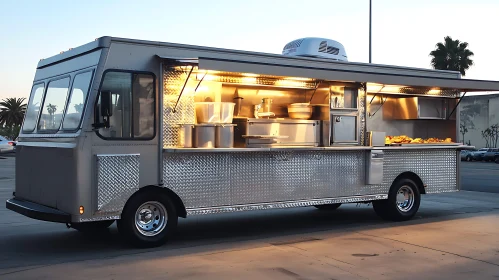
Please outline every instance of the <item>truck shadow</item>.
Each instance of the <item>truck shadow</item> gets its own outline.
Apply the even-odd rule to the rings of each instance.
[[[368,228],[386,228],[445,221],[462,218],[464,214],[470,213],[474,216],[483,216],[490,215],[494,208],[469,208],[457,210],[449,210],[422,208],[417,216],[411,221],[399,223],[388,222],[380,219],[369,206],[344,205],[334,211],[321,211],[312,207],[263,211],[259,212],[235,213],[222,214],[209,216],[198,216],[179,220],[179,226],[174,238],[167,244],[162,247],[142,250],[128,247],[119,237],[115,223],[107,231],[98,235],[85,235],[71,229],[67,230],[63,224],[39,224],[31,226],[17,226],[21,228],[31,228],[31,232],[18,234],[6,237],[0,237],[0,245],[2,249],[0,255],[0,269],[14,269],[21,266],[46,265],[68,262],[107,258],[150,252],[160,252],[169,255],[181,255],[182,252],[175,249],[190,248],[188,253],[202,253],[208,249],[205,245],[217,245],[217,250],[234,249],[234,242],[269,242],[263,239],[272,239],[272,243],[286,243],[296,235],[305,234],[312,235],[327,231],[341,235],[348,234],[354,231]],[[50,225],[50,231],[40,232],[33,231],[39,226],[45,228]]]

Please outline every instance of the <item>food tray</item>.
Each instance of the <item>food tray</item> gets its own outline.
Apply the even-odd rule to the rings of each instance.
[[[457,146],[464,145],[461,143],[447,142],[436,142],[434,143],[397,143],[385,144],[385,146],[412,146],[410,147],[419,146]]]

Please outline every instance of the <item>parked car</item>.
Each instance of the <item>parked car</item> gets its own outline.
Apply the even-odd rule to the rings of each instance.
[[[9,140],[2,136],[0,136],[0,153],[4,154],[5,153],[10,153],[15,152],[15,147],[17,143],[18,142]]]
[[[461,150],[460,155],[461,157],[461,161],[472,161],[473,159],[473,152],[475,151],[469,150]]]
[[[496,154],[498,154],[499,150],[498,148],[490,148],[484,153],[483,158],[483,160],[486,161],[493,161]]]
[[[482,148],[480,149],[472,154],[472,159],[478,161],[482,161],[485,153],[491,148]]]

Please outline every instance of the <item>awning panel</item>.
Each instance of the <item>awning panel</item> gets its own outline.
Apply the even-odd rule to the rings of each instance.
[[[172,62],[185,63],[198,66],[200,70],[211,70],[227,72],[246,73],[252,73],[264,75],[291,77],[299,77],[351,83],[360,82],[374,83],[384,85],[401,85],[411,87],[418,87],[439,89],[458,90],[462,92],[499,91],[499,81],[476,80],[453,78],[436,77],[406,74],[402,69],[399,73],[393,73],[393,69],[382,70],[379,65],[371,67],[365,66],[352,70],[334,69],[334,64],[332,63],[330,68],[325,68],[322,64],[317,67],[310,66],[310,62],[306,65],[297,65],[274,63],[271,61],[266,62],[203,57],[193,58],[176,58],[160,56],[163,60],[168,60]]]

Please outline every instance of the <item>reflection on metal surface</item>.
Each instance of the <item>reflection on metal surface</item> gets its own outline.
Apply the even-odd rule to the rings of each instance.
[[[323,204],[344,203],[352,203],[386,199],[389,196],[385,194],[380,194],[376,195],[356,196],[349,197],[331,198],[317,199],[313,200],[293,201],[279,202],[271,203],[253,204],[241,205],[227,206],[207,208],[197,208],[187,209],[188,215],[194,215],[213,214],[218,213],[233,212],[255,210],[261,210],[278,209],[295,207],[299,207],[319,205]]]
[[[257,203],[279,201],[307,200],[335,196],[341,197],[387,193],[388,189],[386,186],[373,185],[365,186],[365,151],[361,150],[345,151],[306,151],[279,150],[281,151],[268,151],[235,153],[229,152],[185,153],[165,153],[163,170],[165,187],[172,189],[182,200],[187,208],[194,208]]]
[[[453,192],[458,190],[457,181],[458,171],[457,167],[458,157],[455,149],[440,149],[436,148],[432,149],[396,149],[388,148],[384,150],[383,184],[379,186],[390,186],[398,175],[405,172],[412,172],[419,176],[423,183],[427,185],[426,193],[432,193]]]

